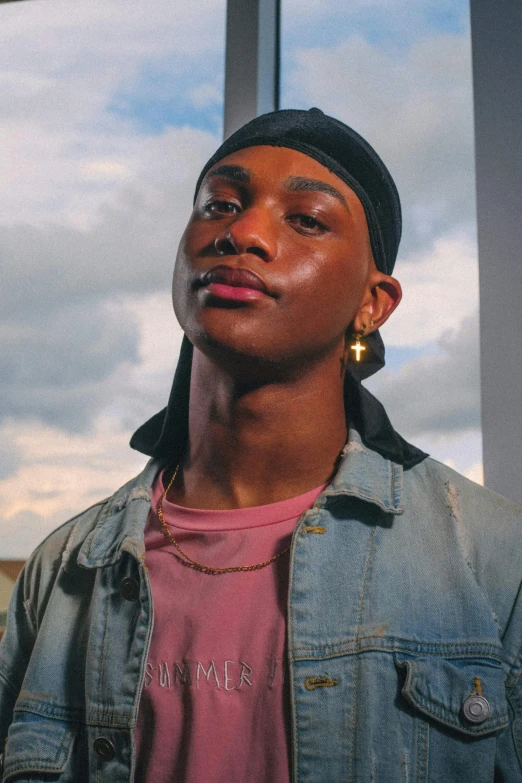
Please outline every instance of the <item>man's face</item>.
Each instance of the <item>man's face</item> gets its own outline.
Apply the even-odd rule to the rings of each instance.
[[[375,268],[370,249],[365,215],[358,197],[345,183],[312,158],[288,148],[257,146],[244,149],[225,157],[208,172],[201,186],[193,212],[180,243],[174,271],[173,296],[174,309],[181,326],[193,344],[209,356],[235,356],[263,362],[298,365],[337,350],[344,344],[344,335],[357,313],[368,286],[369,271]]]

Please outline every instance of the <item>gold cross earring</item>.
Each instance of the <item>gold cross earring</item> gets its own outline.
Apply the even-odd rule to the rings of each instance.
[[[361,329],[357,332],[354,335],[356,341],[355,344],[350,346],[351,350],[354,350],[356,355],[356,361],[359,362],[361,361],[361,353],[366,350],[366,346],[361,343],[361,338],[364,334],[366,327],[364,323]]]
[[[350,346],[351,350],[354,350],[356,355],[356,361],[359,362],[361,361],[361,353],[366,350],[366,346],[361,343],[361,339],[364,335],[366,328],[366,324],[362,323],[362,328],[353,335],[356,341],[355,344]],[[373,327],[373,318],[370,318],[370,327]]]

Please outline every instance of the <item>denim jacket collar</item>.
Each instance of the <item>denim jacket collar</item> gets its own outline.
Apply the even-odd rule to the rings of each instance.
[[[77,559],[78,564],[86,568],[94,568],[112,565],[119,560],[123,552],[127,552],[138,560],[143,560],[145,554],[144,541],[144,528],[151,502],[151,488],[155,477],[162,466],[161,461],[150,459],[140,474],[122,487],[111,497],[103,505],[95,527],[83,541]],[[81,540],[81,531],[75,529],[64,555],[66,560],[75,549],[75,532]]]
[[[143,530],[151,502],[151,488],[155,477],[163,464],[161,460],[151,459],[140,474],[117,491],[103,507],[95,527],[83,542],[78,555],[78,563],[86,569],[111,565],[120,559],[122,552],[127,552],[137,559],[142,560],[144,556]],[[365,446],[358,432],[352,426],[336,476],[316,501],[316,506],[323,506],[328,502],[328,498],[343,495],[352,496],[376,505],[383,511],[394,514],[403,514],[402,504],[403,467]],[[74,548],[74,533],[65,555],[69,557]]]
[[[332,481],[315,504],[320,506],[322,498],[343,495],[350,495],[376,505],[383,511],[394,514],[402,514],[404,510],[402,503],[403,473],[403,466],[388,459],[377,452],[365,446],[358,431],[352,426],[349,431],[349,437],[342,453],[342,459],[337,472]]]

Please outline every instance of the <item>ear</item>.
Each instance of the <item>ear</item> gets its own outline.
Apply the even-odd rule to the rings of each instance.
[[[357,332],[363,330],[366,335],[379,329],[387,320],[401,301],[402,291],[400,284],[395,278],[385,274],[375,268],[370,271],[365,292],[358,311],[353,321],[353,331]]]

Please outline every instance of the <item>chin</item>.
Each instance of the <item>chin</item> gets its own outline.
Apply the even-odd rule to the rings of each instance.
[[[214,364],[236,379],[248,382],[262,382],[273,381],[284,377],[287,373],[287,362],[279,349],[276,353],[270,349],[270,340],[266,344],[260,339],[260,335],[230,333],[222,330],[207,330],[200,328],[185,330],[188,338],[196,348]]]
[[[274,337],[272,328],[267,329],[266,319],[256,318],[253,313],[231,309],[210,308],[197,312],[185,329],[190,339],[196,345],[200,343],[216,350],[230,352],[234,354],[243,355],[246,359],[250,356],[254,357],[266,355]]]

